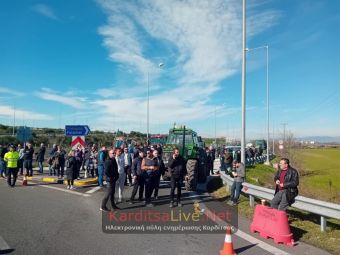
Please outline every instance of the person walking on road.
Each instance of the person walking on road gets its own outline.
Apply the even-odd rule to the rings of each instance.
[[[109,152],[109,156],[105,162],[105,172],[107,184],[107,192],[106,192],[101,204],[100,210],[103,211],[110,211],[107,207],[107,203],[110,198],[112,210],[119,210],[120,208],[116,206],[114,197],[115,195],[115,190],[116,182],[119,178],[118,167],[115,157],[114,151],[112,148]]]
[[[159,168],[151,150],[147,148],[147,156],[143,159],[141,167],[143,171],[143,175],[145,183],[145,206],[149,207],[153,207],[154,206],[151,202],[151,198],[154,187],[155,181],[155,173]]]
[[[175,206],[181,207],[182,206],[181,201],[181,190],[183,182],[184,176],[186,175],[186,171],[185,164],[183,157],[179,154],[179,149],[175,148],[177,149],[174,149],[172,157],[170,157],[168,164],[169,168],[171,172],[171,181],[170,202],[170,208],[174,207]],[[178,201],[174,202],[174,196],[175,190],[177,187],[177,200]]]
[[[9,187],[14,187],[16,182],[17,176],[18,171],[17,166],[19,158],[19,153],[15,150],[14,145],[10,145],[10,151],[5,154],[4,157],[4,161],[7,162],[7,172],[8,170],[7,178],[7,182]],[[12,179],[12,175],[13,177],[13,182]]]
[[[242,184],[244,181],[245,173],[245,169],[244,164],[235,160],[233,162],[232,175],[234,179],[233,183],[231,187],[231,191],[230,200],[228,203],[228,204],[233,206],[237,204],[240,194],[242,188]]]
[[[133,160],[132,168],[133,188],[133,189],[130,200],[130,204],[133,204],[134,202],[137,191],[139,188],[139,194],[138,201],[142,201],[143,200],[144,186],[144,181],[143,172],[141,168],[143,159],[144,157],[144,153],[145,152],[141,151],[139,152],[139,156]]]
[[[116,148],[116,157],[115,157],[118,169],[119,176],[118,183],[118,203],[121,203],[123,200],[123,194],[125,183],[126,178],[125,167],[125,163],[124,156],[122,153],[122,149],[118,148],[117,150]]]
[[[288,158],[281,158],[279,165],[279,169],[275,175],[274,179],[276,186],[275,195],[271,202],[271,207],[280,210],[285,211],[289,206],[295,202],[295,198],[298,194],[299,176],[297,170],[291,167]]]
[[[74,179],[76,178],[76,174],[77,168],[76,170],[77,165],[76,160],[74,156],[74,152],[72,149],[68,154],[68,155],[65,162],[66,171],[67,185],[67,189],[74,189],[73,184],[74,186]]]

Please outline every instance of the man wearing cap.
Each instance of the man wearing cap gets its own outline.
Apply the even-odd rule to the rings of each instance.
[[[9,187],[14,187],[17,178],[17,174],[18,172],[17,165],[19,158],[19,153],[15,150],[14,145],[10,145],[10,151],[5,154],[4,157],[4,161],[7,162],[8,175],[7,180]],[[12,174],[13,176],[13,183],[11,180]]]

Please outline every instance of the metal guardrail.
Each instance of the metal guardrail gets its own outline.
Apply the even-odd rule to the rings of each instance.
[[[316,214],[320,216],[320,227],[321,231],[325,231],[327,223],[327,218],[340,219],[340,204],[331,203],[309,198],[301,196],[297,196],[295,199],[296,203],[292,204],[292,207]],[[242,192],[245,194],[249,195],[250,205],[253,208],[255,204],[255,197],[262,198],[262,199],[271,200],[274,196],[275,190],[258,186],[244,182]],[[230,188],[234,180],[231,177],[222,172],[221,174],[221,178],[226,185]]]

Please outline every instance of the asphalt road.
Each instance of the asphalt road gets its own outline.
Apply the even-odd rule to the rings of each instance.
[[[105,190],[94,187],[80,188],[70,192],[62,185],[42,185],[30,182],[30,186],[21,186],[20,181],[16,188],[9,188],[4,180],[0,179],[0,254],[113,254],[117,255],[130,254],[149,255],[153,254],[176,255],[202,254],[203,255],[218,254],[223,246],[225,233],[211,234],[198,234],[194,233],[174,234],[167,233],[161,234],[154,232],[150,234],[139,233],[135,234],[107,234],[102,231],[102,213],[98,209]],[[248,230],[250,222],[242,217],[238,217],[239,230],[232,237],[235,250],[238,254],[260,255],[273,254],[312,254],[318,255],[329,254],[311,246],[301,243],[294,247],[290,247],[283,245],[277,245],[271,240],[264,240],[255,234],[250,234]],[[214,211],[220,211],[225,209],[225,204],[211,198],[205,194],[196,194],[184,192],[183,207],[181,211],[185,213],[192,212],[194,201],[199,201],[203,209]],[[156,205],[151,211],[169,212],[169,190],[165,182],[160,192],[160,199],[155,201]],[[142,203],[131,205],[127,203],[121,203],[122,212],[136,212],[144,208]],[[130,192],[131,188],[127,188],[126,195]]]

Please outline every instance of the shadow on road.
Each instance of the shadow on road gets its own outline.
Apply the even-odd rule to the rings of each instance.
[[[11,253],[15,251],[14,249],[7,249],[5,250],[0,250],[0,254],[7,254]]]

